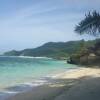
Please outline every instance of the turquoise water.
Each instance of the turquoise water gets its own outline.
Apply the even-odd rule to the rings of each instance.
[[[21,57],[0,57],[0,89],[1,89],[9,87],[16,85],[17,85],[27,82],[31,82],[35,79],[39,79],[39,78],[48,76],[56,73],[60,71],[68,70],[74,68],[76,68],[76,66],[74,65],[67,64],[66,61],[62,61],[46,58],[37,58]]]

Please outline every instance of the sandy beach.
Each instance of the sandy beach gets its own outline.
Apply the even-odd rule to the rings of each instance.
[[[68,72],[66,71],[62,73],[58,74],[54,77],[47,79],[51,82],[48,84],[47,84],[33,88],[31,91],[28,91],[23,93],[17,94],[14,96],[7,99],[8,100],[100,100],[100,69],[96,67],[94,68],[87,68],[81,67],[83,68],[79,68],[79,69]]]

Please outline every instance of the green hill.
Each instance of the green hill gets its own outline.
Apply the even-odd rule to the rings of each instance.
[[[82,43],[84,42],[86,46],[88,46],[92,45],[95,41],[96,40],[90,41],[78,40],[80,41],[76,41],[62,42],[49,42],[39,47],[31,49],[26,49],[19,51],[14,50],[7,52],[4,53],[5,56],[29,56],[40,57],[38,56],[46,57],[59,58],[63,58],[64,56],[64,58],[69,56],[69,55],[73,54],[78,51],[81,46]]]

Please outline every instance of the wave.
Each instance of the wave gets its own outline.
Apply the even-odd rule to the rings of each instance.
[[[26,92],[31,90],[35,87],[42,86],[42,85],[46,85],[54,83],[56,81],[53,81],[53,79],[57,79],[60,75],[61,77],[63,73],[64,75],[64,73],[77,70],[76,67],[75,69],[71,69],[67,71],[60,72],[48,75],[44,77],[40,77],[39,79],[35,79],[31,82],[27,82],[14,86],[6,88],[5,88],[3,92],[0,92],[0,100],[5,100],[10,97],[16,95],[16,94]]]
[[[24,58],[38,58],[36,59],[40,58],[38,59],[43,58],[47,59],[51,59],[53,58],[45,57],[37,57],[25,56],[19,56],[17,57]]]
[[[32,58],[41,59],[39,58],[44,59],[53,59],[49,57],[38,57],[26,56],[0,56],[1,57],[10,57],[13,58],[13,57],[17,58],[15,57],[20,58]]]

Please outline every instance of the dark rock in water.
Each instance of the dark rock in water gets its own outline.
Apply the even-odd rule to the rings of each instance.
[[[67,59],[67,63],[72,64],[78,64],[79,61],[80,60],[73,57],[69,57],[71,58]]]
[[[67,63],[71,64],[75,64],[75,62],[73,62],[73,61],[70,57],[68,60],[67,58]]]

